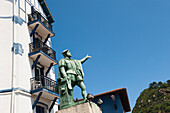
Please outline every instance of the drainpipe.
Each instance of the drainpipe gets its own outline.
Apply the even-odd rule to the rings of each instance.
[[[15,58],[14,54],[15,55],[13,51],[12,53],[12,74],[11,78],[12,76],[11,86],[12,90],[11,97],[11,104],[10,113],[14,113],[14,103],[15,105],[14,98],[15,98],[14,95],[15,97],[14,91],[13,87],[14,89],[14,56]],[[13,20],[13,23],[12,28],[13,26],[12,31],[13,29],[12,34],[12,44],[14,44],[15,32],[15,24]],[[13,7],[12,5],[13,9],[12,7],[13,18],[14,20],[15,12],[15,0],[13,0]]]

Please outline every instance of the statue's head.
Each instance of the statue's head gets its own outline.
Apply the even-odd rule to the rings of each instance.
[[[70,57],[68,58],[72,57],[72,56],[69,50],[67,49],[63,51],[62,54],[64,57]]]

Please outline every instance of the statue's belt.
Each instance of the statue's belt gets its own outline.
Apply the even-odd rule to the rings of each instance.
[[[65,72],[68,74],[73,74],[78,75],[82,75],[81,70],[78,70],[70,69]]]

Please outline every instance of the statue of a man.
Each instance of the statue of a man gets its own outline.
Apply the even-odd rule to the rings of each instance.
[[[89,58],[91,58],[91,56],[88,56],[88,55],[82,59],[81,60],[77,60],[71,59],[72,56],[69,50],[67,49],[65,50],[64,50],[62,54],[63,54],[64,58],[59,61],[59,78],[61,79],[65,79],[67,80],[67,84],[69,91],[70,89],[72,94],[73,93],[73,89],[75,85],[78,85],[81,89],[83,98],[86,99],[87,94],[86,91],[86,87],[85,87],[83,79],[84,75],[82,67],[82,64]]]

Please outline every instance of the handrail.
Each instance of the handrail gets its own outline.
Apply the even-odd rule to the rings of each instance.
[[[34,77],[30,79],[31,85],[31,90],[34,90],[42,88],[47,89],[56,93],[58,93],[57,88],[57,82],[56,81],[51,79],[51,78],[44,76],[41,75]]]
[[[37,39],[33,42],[29,44],[30,50],[30,52],[40,51],[39,50],[43,52],[55,60],[56,60],[56,52],[51,48],[38,39],[36,38]]]
[[[52,25],[48,22],[49,21],[45,19],[38,11],[33,11],[35,12],[28,15],[29,21],[30,22],[35,20],[39,20],[40,21],[52,31],[54,31],[52,29]]]

